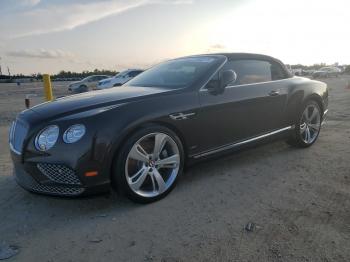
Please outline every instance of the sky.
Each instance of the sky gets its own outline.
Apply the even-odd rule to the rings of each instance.
[[[331,63],[350,64],[350,1],[346,0],[194,0],[0,0],[0,63],[3,73],[7,73],[8,66],[12,74],[56,73],[61,70],[76,71],[99,69],[121,70],[129,68],[147,68],[164,60],[186,55],[222,52],[247,52],[267,54],[280,59],[287,64],[298,64]]]

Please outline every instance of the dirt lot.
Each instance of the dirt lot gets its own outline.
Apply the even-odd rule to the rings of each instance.
[[[164,200],[148,205],[137,205],[114,194],[82,199],[61,199],[31,194],[17,186],[11,174],[12,170],[7,140],[8,127],[15,114],[24,108],[24,95],[30,93],[38,94],[35,103],[42,100],[40,84],[25,84],[19,87],[12,84],[0,84],[0,202],[0,243],[18,246],[20,252],[8,261],[326,261],[350,261],[350,89],[344,89],[350,77],[326,79],[330,87],[330,108],[328,120],[324,126],[317,143],[311,148],[302,150],[293,148],[281,141],[247,150],[224,158],[197,165],[186,172],[173,192]],[[55,95],[64,95],[66,88],[66,83],[54,83]],[[256,226],[252,232],[245,231],[243,226],[252,221]]]

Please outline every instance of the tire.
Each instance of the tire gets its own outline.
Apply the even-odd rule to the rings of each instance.
[[[112,184],[114,188],[134,202],[143,203],[150,203],[161,199],[171,192],[176,185],[177,180],[182,175],[184,164],[184,152],[182,142],[173,131],[165,127],[158,125],[149,125],[136,132],[129,137],[117,154],[114,160],[113,167]],[[159,151],[154,149],[159,147]]]
[[[301,148],[305,148],[309,147],[315,143],[319,135],[321,129],[322,115],[320,107],[316,101],[312,100],[308,100],[305,104],[298,117],[296,117],[295,126],[294,130],[290,137],[287,141],[288,144]]]

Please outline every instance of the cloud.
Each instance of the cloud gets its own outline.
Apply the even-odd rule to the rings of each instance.
[[[73,59],[74,55],[72,53],[64,51],[59,49],[51,50],[43,49],[35,50],[31,50],[25,49],[27,50],[20,50],[8,51],[6,54],[7,56],[25,58],[29,58],[50,59],[55,59],[68,58]]]
[[[99,1],[95,0],[85,1],[53,1],[48,3],[44,1],[36,0],[21,0],[22,8],[13,9],[12,12],[4,12],[0,10],[0,16],[2,16],[2,22],[0,25],[0,32],[8,38],[16,38],[62,31],[68,30],[100,20],[113,15],[127,11],[131,9],[146,5],[155,4],[171,4],[175,5],[184,4],[190,4],[194,0],[177,0],[173,1],[169,0],[111,0]],[[14,6],[12,0],[10,5]],[[26,4],[28,8],[23,8]],[[5,5],[4,9],[9,6]]]
[[[40,0],[23,0],[19,1],[22,5],[27,6],[34,6],[40,3],[42,1]]]
[[[225,49],[226,47],[224,45],[220,44],[214,44],[210,46],[210,49]]]
[[[217,43],[215,44],[210,45],[208,49],[207,50],[208,53],[218,52],[222,52],[228,49],[227,48],[225,45],[224,45]]]
[[[9,0],[1,0],[1,5],[0,14],[6,15],[7,14],[15,12],[22,11],[26,9],[34,7],[40,3],[42,1],[40,0],[15,0],[17,1]]]

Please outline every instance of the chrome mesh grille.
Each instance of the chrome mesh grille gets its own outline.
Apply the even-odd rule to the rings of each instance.
[[[63,165],[56,164],[40,163],[36,165],[38,166],[37,167],[41,172],[41,173],[51,180],[57,183],[71,185],[81,185],[80,181],[73,170]]]
[[[28,128],[26,124],[19,120],[16,120],[12,125],[10,130],[9,139],[10,145],[13,150],[14,151],[19,154],[21,154],[24,140],[27,134]]]
[[[31,176],[27,174],[22,171],[15,171],[15,174],[17,182],[24,187],[30,190],[35,192],[42,193],[57,195],[70,196],[79,195],[83,193],[84,192],[84,188],[72,187],[62,186],[58,186],[46,185],[40,184],[34,180]]]

